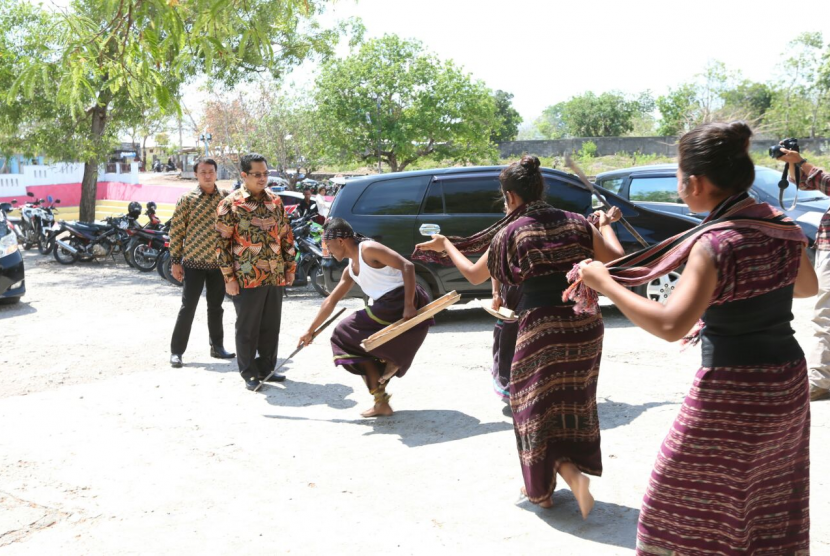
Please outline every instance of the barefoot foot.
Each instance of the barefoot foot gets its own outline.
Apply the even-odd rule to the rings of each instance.
[[[382,403],[377,403],[371,408],[361,413],[362,417],[366,417],[389,416],[393,414],[393,411],[391,407],[388,402],[380,402]]]
[[[589,490],[590,479],[587,476],[580,474],[575,481],[573,492],[579,506],[584,521],[588,517],[594,506],[594,499]]]
[[[551,508],[553,505],[552,498],[549,498],[541,502],[537,503],[530,501],[534,504],[544,509]],[[520,492],[521,496],[529,500],[526,489],[525,487],[521,487]]]

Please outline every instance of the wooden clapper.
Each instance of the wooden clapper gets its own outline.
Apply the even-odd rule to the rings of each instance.
[[[361,342],[361,346],[365,351],[370,352],[380,346],[393,339],[428,319],[459,301],[461,296],[456,291],[452,291],[418,310],[416,316],[409,320],[400,320],[387,326]]]

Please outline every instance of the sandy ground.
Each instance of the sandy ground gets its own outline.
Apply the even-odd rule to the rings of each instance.
[[[511,420],[490,387],[491,317],[470,305],[456,307],[441,315],[407,376],[391,383],[395,416],[369,421],[358,414],[371,401],[360,379],[333,367],[328,342],[318,341],[290,362],[286,382],[256,394],[246,391],[233,363],[209,359],[204,305],[200,306],[183,370],[168,367],[169,340],[179,303],[179,289],[161,281],[156,273],[139,274],[121,262],[89,263],[66,267],[30,251],[26,255],[28,296],[16,307],[0,307],[0,554],[458,554],[532,554],[552,550],[559,554],[633,554],[639,506],[656,452],[693,378],[699,354],[653,338],[633,326],[612,307],[604,307],[607,328],[599,394],[605,473],[591,482],[598,503],[587,521],[582,520],[568,487],[559,484],[551,511],[517,501],[521,481]],[[821,471],[830,454],[827,440],[828,402],[813,404],[812,554],[830,554],[830,486]],[[310,291],[293,292],[284,304],[281,355],[289,354],[321,300]],[[812,300],[798,300],[795,325],[800,338],[808,338]],[[226,346],[232,348],[234,311],[229,301],[225,306]],[[360,300],[349,300],[346,306],[359,309]]]

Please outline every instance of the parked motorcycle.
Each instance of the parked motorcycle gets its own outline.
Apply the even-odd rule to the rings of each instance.
[[[53,236],[55,224],[55,214],[59,214],[55,206],[60,203],[60,199],[53,199],[50,194],[47,198],[49,205],[41,204],[40,213],[37,217],[39,221],[37,226],[38,232],[38,249],[41,254],[48,255],[52,250],[54,245],[53,240]]]
[[[117,217],[107,217],[105,223],[71,222],[61,221],[55,231],[53,255],[58,263],[67,265],[72,264],[79,260],[86,261],[105,258],[116,254],[124,249],[130,238],[126,231],[131,225],[135,225],[135,220],[126,215]],[[69,237],[62,237],[63,232],[69,233]]]
[[[307,218],[299,218],[292,223],[295,244],[297,269],[295,275],[294,287],[303,287],[311,283],[312,287],[323,297],[327,297],[329,293],[325,288],[323,275],[322,262],[323,255],[321,244],[321,235],[322,227]]]
[[[30,250],[38,243],[39,237],[39,231],[38,227],[40,210],[40,204],[43,200],[36,199],[33,201],[27,201],[21,209],[20,207],[21,218],[17,225],[20,232],[18,239],[22,239],[21,245],[26,250]],[[31,192],[27,192],[27,196],[33,198],[36,196]],[[11,202],[15,205],[19,203],[16,199]]]

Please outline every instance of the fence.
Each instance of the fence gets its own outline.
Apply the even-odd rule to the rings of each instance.
[[[596,156],[606,156],[620,153],[629,154],[646,154],[673,157],[677,156],[677,136],[665,137],[607,137],[520,141],[503,142],[499,144],[500,158],[516,158],[528,153],[541,157],[561,156],[565,153],[577,153],[585,142],[592,142],[597,146]],[[830,138],[816,138],[798,139],[801,149],[823,154],[830,154]],[[772,145],[777,143],[777,139],[755,138],[751,142],[750,148],[754,151],[765,151]]]

